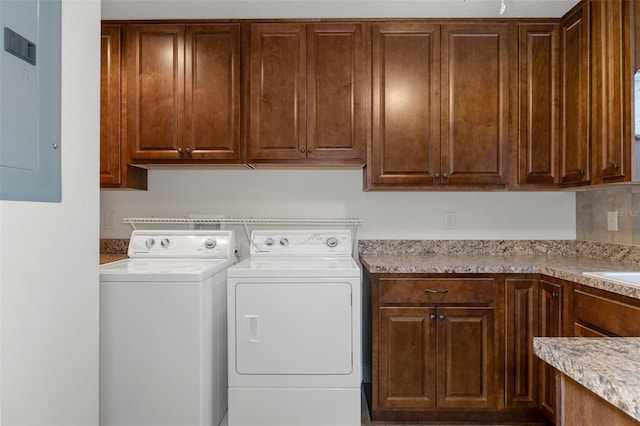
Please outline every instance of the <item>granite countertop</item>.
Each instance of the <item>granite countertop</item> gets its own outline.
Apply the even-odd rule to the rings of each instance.
[[[575,381],[640,422],[640,338],[550,338],[534,337],[534,352],[537,356]]]
[[[598,279],[585,277],[581,273],[592,271],[640,271],[640,267],[613,260],[588,258],[570,254],[562,255],[535,255],[467,254],[453,253],[445,254],[428,253],[424,254],[361,254],[360,259],[363,266],[369,273],[491,273],[528,273],[541,274],[583,284],[592,287],[635,298],[640,299],[640,287],[614,283]]]
[[[103,264],[112,262],[128,258],[127,254],[117,253],[100,253],[99,258],[100,258],[100,262],[101,266]]]

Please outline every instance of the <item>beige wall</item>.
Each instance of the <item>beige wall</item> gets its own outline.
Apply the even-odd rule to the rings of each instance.
[[[640,245],[640,186],[633,185],[586,191],[576,193],[576,240],[581,240],[625,244]],[[607,211],[617,212],[618,226],[618,231],[609,231]]]

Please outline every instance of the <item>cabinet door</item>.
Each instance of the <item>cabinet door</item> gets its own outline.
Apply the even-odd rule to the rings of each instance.
[[[118,185],[122,182],[121,175],[122,168],[121,161],[122,156],[121,133],[121,63],[120,59],[121,51],[121,27],[117,25],[103,25],[101,32],[101,75],[100,98],[100,184]]]
[[[538,406],[538,387],[538,360],[533,353],[533,337],[538,335],[538,279],[508,279],[506,283],[507,293],[506,311],[507,315],[506,327],[507,349],[506,407],[529,407],[534,408]]]
[[[391,409],[424,410],[434,408],[436,404],[436,331],[435,308],[419,307],[380,307],[378,313],[379,333],[377,343],[378,368],[376,381],[374,376],[374,409]]]
[[[437,309],[438,334],[437,367],[438,374],[437,385],[437,406],[441,408],[497,408],[497,403],[494,375],[494,359],[498,356],[494,349],[494,331],[493,308],[452,308],[447,307]]]
[[[362,160],[364,143],[366,135],[366,116],[368,85],[366,77],[366,55],[363,23],[320,23],[307,25],[307,158],[322,159]]]
[[[558,337],[562,336],[562,324],[563,320],[562,313],[563,287],[560,285],[545,281],[540,281],[540,306],[539,313],[540,317],[539,334],[542,337]],[[539,399],[540,407],[544,415],[551,421],[555,421],[556,403],[556,390],[555,369],[540,360],[539,365],[540,378],[539,387],[540,394]]]
[[[436,176],[440,170],[440,96],[439,92],[440,70],[440,30],[438,25],[423,23],[388,23],[373,25],[372,32],[373,114],[372,141],[368,156],[365,187],[372,189],[389,185],[423,187],[440,183]]]
[[[251,24],[250,83],[250,115],[249,160],[297,159],[306,158],[306,37],[304,24],[283,24]]]
[[[519,24],[519,76],[518,93],[519,97],[518,144],[518,185],[552,186],[560,184],[559,103],[560,56],[559,43],[559,26],[555,24]]]
[[[127,142],[133,159],[180,159],[184,135],[184,25],[164,25],[129,25],[126,32],[127,90],[126,102],[127,114]]]
[[[507,181],[509,127],[509,24],[452,24],[442,25],[442,183],[449,185],[489,185],[504,186]]]
[[[186,30],[185,63],[185,107],[186,129],[184,152],[185,157],[196,159],[213,159],[240,160],[240,25],[209,24],[207,25],[187,25]]]
[[[593,183],[616,182],[630,180],[632,132],[631,93],[633,93],[631,63],[633,17],[631,11],[631,2],[627,0],[592,0],[591,5],[591,31],[592,73],[591,100],[593,176]]]
[[[590,180],[589,101],[589,3],[584,3],[584,6],[577,10],[563,21],[561,25],[561,63],[562,71],[561,126],[562,184],[569,185],[587,184]]]

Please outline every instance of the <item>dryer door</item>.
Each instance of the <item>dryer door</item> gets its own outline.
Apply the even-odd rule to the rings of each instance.
[[[238,374],[319,375],[346,375],[352,373],[352,288],[349,282],[313,282],[259,283],[240,283],[235,287],[236,305],[236,366]]]

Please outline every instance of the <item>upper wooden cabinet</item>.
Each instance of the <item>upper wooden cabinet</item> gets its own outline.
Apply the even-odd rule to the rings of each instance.
[[[313,164],[362,164],[366,137],[369,90],[365,29],[367,25],[363,23],[266,23],[251,25],[249,138],[247,159],[248,163]]]
[[[561,177],[563,185],[589,185],[591,178],[590,134],[589,41],[589,2],[584,2],[561,22],[561,85],[562,89],[561,102]]]
[[[182,160],[211,160],[240,161],[240,26],[236,24],[143,24],[126,26],[127,110],[127,142],[133,161]]]
[[[518,115],[517,127],[518,131],[517,160],[518,166],[517,185],[522,187],[533,186],[558,186],[561,182],[560,173],[560,32],[558,23],[524,23],[518,25]]]
[[[147,189],[147,177],[146,170],[128,165],[128,154],[123,143],[121,114],[122,102],[122,70],[121,66],[122,40],[122,27],[118,25],[103,25],[101,29],[101,72],[100,95],[100,186],[106,188],[122,188]]]
[[[373,85],[373,114],[372,137],[366,174],[365,189],[392,188],[425,189],[439,185],[443,187],[482,185],[492,187],[504,187],[508,183],[509,97],[509,24],[459,24],[403,23],[373,24],[372,35]]]
[[[631,109],[631,97],[633,89],[632,51],[633,23],[632,2],[628,0],[591,0],[591,108],[593,176],[592,183],[617,182],[631,180],[631,146],[633,141],[632,130],[633,117]]]

